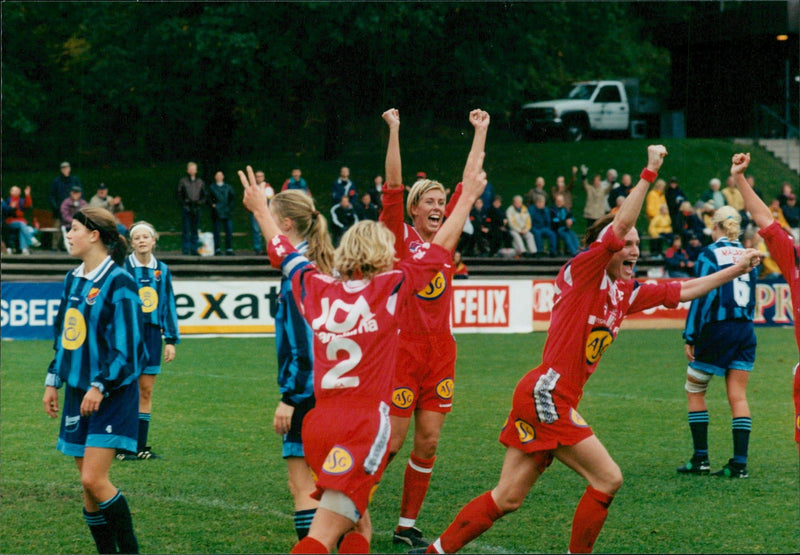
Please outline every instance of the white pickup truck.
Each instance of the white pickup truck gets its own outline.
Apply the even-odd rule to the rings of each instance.
[[[516,123],[519,130],[529,139],[558,137],[568,141],[579,141],[586,138],[591,134],[612,134],[638,137],[651,136],[657,132],[659,121],[658,101],[638,95],[638,79],[610,80],[586,81],[574,83],[564,98],[527,103],[523,105]]]

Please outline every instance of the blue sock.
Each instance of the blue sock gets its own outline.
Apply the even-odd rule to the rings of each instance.
[[[751,417],[739,417],[732,419],[733,449],[733,462],[746,465],[748,452],[749,438],[751,427]]]
[[[120,553],[138,553],[138,541],[134,533],[130,510],[126,500],[119,490],[116,495],[110,499],[99,504],[100,510],[108,525],[113,532]]]
[[[84,518],[89,528],[97,547],[98,553],[103,554],[108,554],[117,553],[117,549],[114,534],[102,513],[102,512],[89,513],[84,507],[83,512]]]
[[[703,411],[688,412],[688,420],[692,436],[694,452],[694,457],[703,460],[708,459],[708,437],[709,415],[707,410]]]
[[[317,509],[309,509],[307,510],[295,511],[294,516],[294,522],[297,535],[299,540],[301,540],[307,536],[309,529],[315,513]]]
[[[147,442],[150,422],[151,418],[151,413],[139,413],[139,425],[138,434],[137,451],[141,452],[145,450],[147,446]]]

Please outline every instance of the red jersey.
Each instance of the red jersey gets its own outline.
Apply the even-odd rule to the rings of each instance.
[[[678,305],[680,296],[680,282],[642,284],[635,280],[613,280],[606,274],[606,266],[614,254],[624,247],[625,241],[617,237],[609,224],[589,248],[579,253],[561,268],[555,282],[555,295],[548,335],[543,352],[543,366],[551,368],[559,373],[564,386],[578,395],[583,386],[595,369],[603,353],[615,339],[625,315],[661,305],[674,308]]]
[[[452,278],[454,270],[452,263],[452,252],[449,258],[440,266],[439,271],[426,285],[416,290],[414,295],[409,297],[399,313],[399,326],[404,332],[424,335],[444,333],[450,333],[450,316],[452,300]],[[414,256],[419,249],[426,245],[414,227],[404,223],[403,194],[404,188],[384,188],[382,197],[383,209],[378,219],[395,235],[395,255],[402,261]],[[445,215],[449,214],[460,193],[458,187],[445,211]]]
[[[272,266],[280,267],[284,275],[292,281],[292,292],[304,318],[310,324],[314,337],[314,390],[317,406],[335,403],[340,406],[344,396],[354,406],[371,406],[383,401],[390,405],[398,340],[398,323],[396,313],[399,305],[427,284],[449,259],[449,253],[437,245],[421,245],[412,256],[403,260],[395,270],[379,274],[370,280],[354,280],[344,281],[322,274],[307,258],[296,251],[285,236],[276,236],[269,244],[268,249]]]
[[[790,289],[795,334],[799,352],[800,354],[800,249],[794,245],[792,236],[775,221],[771,225],[758,232],[764,238],[771,256],[779,267]]]

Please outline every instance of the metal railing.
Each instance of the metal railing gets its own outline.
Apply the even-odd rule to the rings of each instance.
[[[756,104],[754,110],[754,139],[756,142],[760,139],[783,139],[800,138],[800,130],[782,117],[769,107],[762,104]]]

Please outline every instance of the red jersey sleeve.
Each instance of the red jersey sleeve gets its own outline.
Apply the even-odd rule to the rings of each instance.
[[[602,230],[597,240],[586,249],[580,252],[564,267],[563,278],[568,285],[576,287],[580,290],[584,284],[595,288],[605,276],[606,266],[613,255],[624,247],[624,240],[616,236],[610,224]]]
[[[628,314],[642,311],[651,308],[662,305],[668,308],[676,308],[680,301],[681,282],[676,281],[651,284],[635,283],[633,291],[631,295],[630,306],[627,312]]]
[[[445,211],[445,218],[450,217],[450,216],[460,197],[462,193],[463,187],[462,183],[460,181],[456,186],[455,190],[446,206]]]
[[[400,186],[398,187],[384,187],[382,197],[383,209],[379,216],[379,221],[383,223],[393,234],[395,238],[395,253],[398,258],[402,259],[408,256],[408,249],[405,248],[405,232],[403,200],[403,194],[404,188]]]
[[[797,275],[800,254],[798,254],[797,249],[794,245],[792,236],[775,220],[771,225],[759,231],[759,234],[764,238],[771,257],[775,260],[788,284],[792,282],[791,277]]]
[[[444,268],[449,268],[451,264],[451,256],[445,249],[437,244],[423,244],[410,256],[400,262],[400,268],[403,272],[406,278],[405,285],[410,288],[412,293],[414,293],[427,287],[431,280]]]

